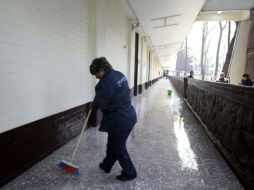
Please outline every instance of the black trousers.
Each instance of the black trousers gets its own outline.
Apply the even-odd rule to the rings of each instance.
[[[132,177],[137,175],[136,169],[135,168],[131,160],[127,151],[126,144],[127,139],[131,131],[131,130],[122,132],[114,133],[108,133],[108,138],[107,147],[106,156],[103,161],[102,164],[105,169],[109,171],[111,170],[113,166],[117,159],[119,162],[119,163],[123,170],[122,169],[122,174],[124,174]]]

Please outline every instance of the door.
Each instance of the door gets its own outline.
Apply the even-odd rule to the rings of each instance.
[[[138,59],[139,43],[139,35],[137,32],[135,35],[135,58],[134,65],[135,63],[134,70],[134,96],[137,96],[138,88]]]

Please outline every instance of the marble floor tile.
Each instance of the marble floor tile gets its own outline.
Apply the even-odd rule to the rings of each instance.
[[[198,122],[191,112],[178,95],[168,80],[162,79],[147,90],[145,90],[143,94],[133,98],[133,104],[138,115],[138,121],[128,140],[128,150],[138,173],[138,177],[132,181],[126,182],[116,181],[115,176],[119,174],[121,169],[118,163],[115,164],[110,174],[106,174],[97,167],[105,155],[107,134],[98,132],[98,128],[89,128],[85,134],[75,162],[81,169],[81,175],[77,177],[67,174],[56,167],[56,164],[63,159],[67,158],[75,145],[77,139],[74,139],[38,163],[2,188],[4,190],[65,190],[158,190],[179,190],[183,189],[206,190],[218,189],[229,190],[241,190],[243,188],[236,177],[215,147],[211,142]],[[167,89],[173,89],[173,93],[171,97],[167,97]]]

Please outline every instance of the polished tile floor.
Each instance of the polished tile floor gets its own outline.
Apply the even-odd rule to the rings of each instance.
[[[113,167],[111,174],[106,174],[98,168],[98,164],[103,158],[105,153],[107,134],[98,132],[97,128],[91,128],[87,130],[85,134],[75,162],[81,169],[81,175],[77,177],[67,174],[58,169],[55,165],[60,161],[68,157],[75,144],[77,139],[75,139],[55,152],[2,188],[5,190],[14,190],[18,189],[27,190],[39,190],[43,189],[62,190],[143,190],[164,190],[171,189],[175,190],[186,189],[190,190],[202,189],[206,190],[217,189],[239,190],[243,188],[234,174],[216,149],[210,141],[198,122],[177,94],[168,80],[162,79],[143,93],[132,100],[138,115],[138,122],[134,130],[128,140],[128,146],[129,152],[138,172],[138,178],[132,181],[126,182],[119,182],[114,177],[119,174],[121,169],[118,163]],[[166,89],[173,89],[173,93],[171,97],[167,96]]]

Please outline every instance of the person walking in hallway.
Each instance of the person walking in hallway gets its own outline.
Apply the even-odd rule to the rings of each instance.
[[[125,181],[133,179],[137,177],[137,173],[135,168],[133,164],[127,151],[126,144],[127,139],[136,122],[137,122],[137,118],[135,110],[131,104],[130,92],[127,80],[125,76],[121,72],[114,70],[110,64],[105,57],[101,57],[93,60],[90,66],[90,73],[95,76],[99,81],[95,88],[96,93],[94,100],[92,104],[92,109],[96,110],[96,109],[100,108],[103,113],[103,118],[99,130],[108,133],[108,138],[107,145],[106,156],[103,161],[98,166],[107,173],[111,173],[110,172],[115,162],[118,160],[122,170],[121,174],[116,177],[118,180]]]

